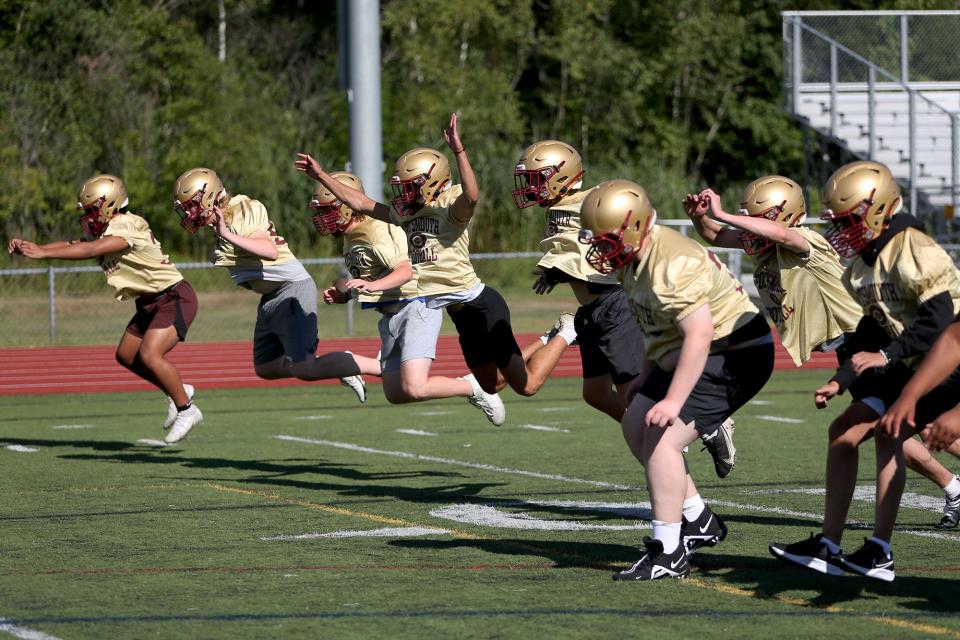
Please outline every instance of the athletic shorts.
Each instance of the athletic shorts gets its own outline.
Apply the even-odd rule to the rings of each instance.
[[[403,361],[422,358],[435,359],[437,342],[442,324],[442,309],[428,309],[422,300],[413,300],[408,302],[397,312],[383,315],[378,324],[381,341],[381,351],[380,358],[382,373],[399,370]]]
[[[514,355],[522,355],[521,350],[513,334],[508,306],[500,293],[487,284],[478,297],[461,305],[457,311],[452,311],[447,306],[448,312],[456,327],[463,355],[468,367],[472,369],[494,362],[499,369],[504,369]]]
[[[315,355],[318,341],[317,314],[317,293],[315,284],[312,277],[298,281],[284,282],[277,290],[262,296],[258,308],[257,318],[254,332],[253,359],[255,365],[263,364],[284,356],[294,363],[302,362]]]
[[[148,330],[175,327],[180,342],[185,340],[186,334],[196,315],[198,308],[198,299],[192,286],[185,280],[181,281],[165,290],[154,294],[139,295],[135,300],[136,312],[126,327],[125,332],[142,339]]]
[[[729,349],[709,356],[703,373],[697,381],[680,413],[680,419],[687,423],[694,420],[697,433],[708,436],[716,432],[720,424],[732,415],[760,391],[772,374],[774,362],[774,347],[771,343],[749,347]],[[675,373],[655,366],[638,393],[656,402],[665,398]]]
[[[610,374],[613,384],[620,385],[629,382],[640,374],[643,357],[642,341],[643,335],[632,315],[623,289],[616,285],[590,303],[579,308],[574,316],[584,379]]]
[[[896,401],[904,387],[915,372],[902,362],[898,362],[884,369],[870,369],[859,377],[861,397],[853,399],[864,403],[879,415],[883,415]],[[960,401],[960,370],[953,372],[949,378],[926,395],[917,403],[915,415],[916,429],[921,430],[943,413],[956,407]]]

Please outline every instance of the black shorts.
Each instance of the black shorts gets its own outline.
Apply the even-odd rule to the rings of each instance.
[[[140,295],[135,300],[136,312],[127,325],[125,332],[142,339],[148,330],[174,327],[180,341],[185,340],[188,329],[195,317],[198,309],[198,301],[195,291],[186,280],[182,280],[162,292]]]
[[[620,286],[611,287],[592,302],[579,308],[574,316],[584,378],[591,378],[609,374],[615,385],[625,384],[640,375],[643,357],[642,332],[631,314],[625,293]]]
[[[872,408],[879,409],[868,398],[878,398],[883,404],[883,409],[888,409],[895,403],[904,387],[915,372],[900,361],[884,369],[872,369],[865,372],[858,379],[860,396],[853,399],[863,401]],[[960,403],[960,369],[952,373],[943,383],[921,398],[916,406],[915,417],[916,429],[921,430],[943,413],[952,409]]]
[[[514,355],[523,355],[513,334],[508,306],[500,293],[487,284],[480,295],[472,301],[460,305],[457,311],[452,311],[448,306],[448,312],[458,332],[462,353],[469,368],[473,369],[494,362],[499,369],[505,368]]]
[[[709,356],[703,372],[680,411],[680,419],[687,423],[694,420],[696,430],[702,435],[710,435],[716,431],[721,423],[732,415],[760,391],[772,374],[774,363],[774,346],[770,343],[750,347],[723,351]],[[655,366],[638,393],[654,401],[661,401],[666,395],[675,373]]]

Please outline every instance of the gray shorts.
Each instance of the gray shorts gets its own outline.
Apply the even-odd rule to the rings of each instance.
[[[399,370],[402,362],[413,359],[424,358],[435,359],[437,342],[443,318],[442,309],[428,309],[421,300],[412,300],[396,313],[383,315],[378,324],[381,341],[381,366],[383,372]]]
[[[299,363],[315,355],[318,341],[317,314],[317,290],[312,277],[302,280],[285,283],[274,292],[262,296],[259,305],[254,335],[253,358],[255,365],[267,363],[285,355],[293,363]]]

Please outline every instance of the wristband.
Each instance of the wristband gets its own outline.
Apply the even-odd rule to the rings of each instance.
[[[464,152],[465,150],[465,148],[463,147],[458,148],[460,149],[453,150],[454,155],[458,155]]]
[[[887,366],[891,364],[891,359],[887,352],[884,350],[880,350],[879,355],[883,358],[884,362],[884,366]]]

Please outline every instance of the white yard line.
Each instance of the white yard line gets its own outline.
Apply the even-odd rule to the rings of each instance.
[[[395,432],[409,435],[422,436],[438,436],[437,433],[414,429],[394,429]]]
[[[774,403],[772,401],[766,400],[751,400],[748,404],[760,406],[766,406],[771,405]]]
[[[138,439],[136,443],[144,444],[150,446],[159,447],[163,447],[170,446],[166,442],[162,440],[148,439]]]
[[[567,429],[533,424],[522,424],[518,427],[538,431],[551,432],[567,433],[571,432]]]
[[[300,416],[293,418],[296,420],[307,420],[311,421],[318,420],[326,420],[332,417],[329,415],[312,415],[308,416]]]
[[[437,416],[441,416],[450,415],[454,412],[451,411],[437,410],[430,411],[426,411],[418,412],[420,416],[430,416],[428,417]]]
[[[785,423],[794,424],[802,424],[804,420],[780,416],[768,415],[760,415],[755,417],[756,419],[768,421]]]
[[[5,633],[24,640],[60,640],[57,637],[25,627],[13,624],[4,618],[0,618],[0,633]]]
[[[55,425],[49,428],[57,430],[82,429],[92,428],[95,426],[91,424],[68,424],[66,425]]]
[[[2,446],[7,450],[19,453],[32,453],[40,451],[36,448],[27,447],[22,445],[16,444],[10,444],[0,443],[0,446]]]
[[[900,505],[908,508],[936,512],[942,512],[944,505],[944,498],[908,492],[902,494]],[[798,488],[796,489],[767,489],[744,492],[753,495],[794,494],[825,495],[825,488]],[[855,488],[853,499],[859,501],[874,503],[876,487],[872,485],[862,485]]]
[[[536,411],[544,413],[561,412],[573,410],[569,407],[545,407],[543,408],[536,409]]]
[[[449,531],[441,529],[422,527],[394,527],[369,530],[337,531],[325,533],[313,532],[303,534],[263,537],[259,538],[264,541],[293,541],[326,538],[384,537],[415,537],[433,535],[447,535]]]

